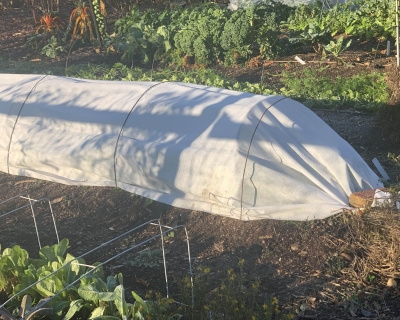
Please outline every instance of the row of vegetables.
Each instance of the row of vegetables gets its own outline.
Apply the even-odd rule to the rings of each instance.
[[[125,61],[141,60],[145,63],[163,59],[168,62],[177,63],[195,63],[201,65],[210,65],[220,63],[228,65],[242,63],[260,55],[262,60],[315,49],[321,56],[329,52],[323,48],[335,46],[337,39],[341,39],[339,51],[343,48],[343,37],[359,37],[369,39],[393,39],[395,35],[395,9],[390,1],[374,0],[352,0],[344,4],[338,4],[332,7],[325,7],[322,2],[294,7],[268,0],[256,5],[233,11],[215,3],[210,3],[184,8],[180,6],[163,10],[151,10],[141,11],[135,6],[127,15],[115,22],[114,30],[106,30],[104,22],[105,11],[104,2],[95,0],[95,14],[90,18],[90,8],[80,3],[70,19],[70,29],[76,25],[70,39],[85,39],[89,33],[93,37],[91,24],[96,22],[100,30],[99,36],[108,52],[119,52]],[[49,32],[49,36],[62,39],[68,46],[67,35],[58,36],[53,32]],[[51,27],[47,31],[57,30]]]

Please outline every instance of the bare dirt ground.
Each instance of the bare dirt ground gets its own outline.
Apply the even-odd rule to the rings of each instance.
[[[184,225],[188,231],[194,268],[202,266],[210,267],[215,283],[228,268],[236,268],[239,260],[244,258],[246,277],[249,281],[261,280],[261,300],[277,295],[282,311],[298,313],[298,319],[345,319],[366,318],[362,313],[352,316],[348,309],[349,301],[361,304],[376,319],[396,319],[400,314],[400,292],[395,289],[387,289],[378,284],[372,289],[364,282],[357,288],[350,287],[340,271],[350,263],[340,258],[347,231],[340,222],[344,214],[324,220],[311,220],[307,222],[299,222],[268,220],[245,222],[200,212],[185,210],[154,202],[149,204],[142,198],[117,189],[109,188],[68,186],[39,180],[0,173],[0,201],[21,194],[27,194],[34,199],[49,198],[52,202],[60,237],[70,239],[70,252],[76,255],[81,254],[123,233],[152,219],[159,219],[163,224],[171,226]],[[387,159],[387,152],[400,153],[400,148],[386,139],[381,126],[376,125],[376,115],[350,110],[314,110],[320,117],[356,149],[372,168],[372,158],[377,157],[391,177],[395,177],[396,169]],[[47,60],[23,47],[25,39],[36,26],[30,13],[20,9],[0,11],[0,57],[24,61],[41,58],[43,63],[54,64],[66,62]],[[163,269],[161,264],[155,268],[133,267],[128,263],[134,258],[133,252],[107,264],[108,273],[123,272],[126,289],[143,294],[148,290],[164,291]],[[34,256],[38,250],[35,230],[30,211],[26,209],[0,218],[0,242],[3,248],[18,244],[25,248]],[[188,273],[184,232],[180,230],[166,243],[169,276],[179,278]],[[104,261],[119,252],[156,234],[159,227],[149,226],[125,237],[87,257],[87,262]],[[37,206],[38,223],[42,245],[50,245],[57,242],[48,209],[45,203]],[[358,66],[368,72],[372,70],[393,68],[393,58],[378,57],[356,50],[351,53],[355,58],[361,55],[366,63]],[[221,69],[224,73],[240,80],[257,81],[266,71],[265,67]],[[94,48],[88,47],[74,52],[69,63],[106,62],[109,58],[95,54]],[[23,198],[0,205],[0,215],[27,203]],[[269,65],[270,73],[279,72],[278,67],[291,71],[299,67],[295,64],[279,65]],[[352,73],[354,68],[337,70],[334,64],[331,69],[332,77],[339,72]],[[306,302],[310,309],[300,313],[300,306]],[[148,245],[152,248],[160,246],[160,239]],[[171,284],[172,295],[177,292],[176,286]],[[310,54],[302,57],[312,60],[314,55]],[[372,293],[364,299],[365,292]],[[377,310],[374,300],[381,308]]]

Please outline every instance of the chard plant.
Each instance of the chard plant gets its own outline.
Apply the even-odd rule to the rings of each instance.
[[[78,316],[90,319],[100,318],[107,319],[142,319],[149,312],[148,303],[133,291],[132,294],[135,303],[126,303],[122,274],[105,278],[102,269],[97,263],[89,267],[82,258],[77,259],[66,251],[69,243],[68,239],[63,239],[59,244],[44,247],[39,251],[40,259],[33,259],[29,257],[28,252],[17,245],[11,248],[4,249],[0,258],[0,292],[4,291],[9,297],[14,295],[25,294],[22,300],[21,307],[14,311],[28,319],[43,315],[50,316],[54,319],[63,319],[68,320]],[[8,320],[15,320],[13,313],[4,308],[0,308],[0,318]],[[88,273],[91,269],[97,267],[93,272]],[[39,301],[36,305],[31,301]]]

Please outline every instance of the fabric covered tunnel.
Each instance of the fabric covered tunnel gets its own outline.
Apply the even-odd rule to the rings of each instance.
[[[38,75],[17,75],[1,74],[0,82],[0,170],[7,173],[32,177],[72,185],[115,186],[136,194],[178,207],[208,212],[245,220],[270,218],[275,219],[303,220],[324,218],[347,206],[349,195],[354,192],[381,186],[378,178],[354,149],[308,108],[298,102],[279,96],[263,96],[185,83],[97,81]]]

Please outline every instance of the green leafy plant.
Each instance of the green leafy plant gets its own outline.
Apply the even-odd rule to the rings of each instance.
[[[307,5],[299,5],[282,26],[288,29],[296,31],[302,30],[311,23],[317,26],[322,30],[328,30],[332,35],[344,33],[348,35],[363,37],[368,39],[381,37],[386,38],[395,38],[395,6],[390,1],[372,0],[351,0],[344,3],[337,3],[331,7],[325,8],[321,0]]]
[[[321,3],[315,1],[308,4],[301,4],[294,9],[290,14],[286,21],[281,20],[282,22],[281,26],[287,29],[295,31],[300,31],[304,30],[308,27],[310,23],[317,23],[318,19],[321,15],[323,7]]]
[[[221,41],[222,27],[227,21],[229,13],[226,9],[221,8],[216,5],[207,5],[195,9],[190,12],[185,12],[181,15],[187,15],[187,20],[177,32],[174,37],[175,46],[189,56],[194,56],[196,64],[210,64],[221,58]]]
[[[151,250],[147,249],[142,251],[135,257],[133,261],[131,261],[125,262],[126,265],[153,268],[153,267],[157,267],[162,264],[163,264],[163,254],[161,249],[157,249]],[[166,250],[165,250],[166,255],[170,251]]]
[[[108,277],[106,283],[100,277],[93,277],[83,278],[77,291],[79,296],[78,299],[71,301],[69,309],[64,318],[65,320],[69,320],[79,312],[83,315],[89,314],[89,319],[105,316],[112,316],[117,317],[118,313],[122,316],[127,316],[127,307],[125,299],[123,284],[118,284],[118,278],[120,278],[122,283],[122,275],[112,277]]]
[[[136,303],[127,303],[125,299],[125,290],[123,286],[122,274],[105,278],[101,267],[97,267],[94,271],[86,274],[89,270],[99,265],[87,266],[83,259],[76,259],[71,255],[66,253],[69,241],[64,238],[59,244],[44,247],[39,251],[40,259],[30,259],[27,251],[18,246],[4,249],[0,258],[0,289],[10,295],[16,294],[22,291],[30,294],[23,297],[20,310],[17,310],[26,320],[38,315],[51,315],[56,318],[62,317],[66,320],[70,319],[78,315],[82,317],[92,319],[100,317],[111,319],[143,319],[148,312],[147,303],[134,292],[131,293]],[[0,309],[0,315],[7,320],[15,319],[7,309]],[[31,296],[34,301],[46,297],[34,305]],[[28,290],[25,289],[32,284],[38,283]],[[51,297],[53,301],[48,301]]]
[[[17,245],[16,245],[11,248],[4,249],[0,258],[0,289],[8,294],[12,293],[16,285],[20,283],[22,277],[29,264],[29,256],[28,252]]]
[[[125,59],[130,60],[133,55],[139,55],[151,57],[156,48],[165,48],[164,53],[171,53],[164,56],[170,61],[182,65],[195,63],[199,65],[208,65],[221,62],[228,64],[236,63],[238,59],[243,61],[252,56],[260,54],[264,57],[272,57],[280,52],[280,44],[278,40],[280,33],[278,21],[285,20],[293,9],[289,7],[275,2],[269,2],[233,12],[214,3],[210,3],[183,9],[169,9],[159,12],[152,10],[140,12],[137,7],[133,7],[132,11],[126,16],[116,21],[115,26],[115,35],[110,36],[116,41],[108,43],[111,50],[122,52]],[[151,41],[152,35],[161,34],[160,30],[169,31],[163,35],[162,41]],[[131,39],[132,28],[135,28],[135,39]],[[160,47],[160,43],[166,44],[166,40],[168,44]],[[186,63],[181,62],[185,56]],[[129,55],[124,54],[129,51]]]
[[[245,10],[241,9],[235,11],[225,25],[221,37],[221,47],[227,52],[225,55],[225,60],[228,64],[235,63],[240,59],[248,60],[252,53],[252,45],[255,41],[256,31],[252,26],[254,19],[255,11],[255,7],[251,7]]]
[[[384,76],[378,73],[360,74],[345,78],[339,77],[334,79],[323,76],[323,68],[317,72],[310,69],[305,69],[304,71],[296,73],[290,73],[284,72],[281,80],[286,86],[280,90],[284,95],[292,97],[299,100],[309,106],[324,106],[333,108],[342,107],[346,107],[363,108],[369,110],[374,110],[388,102],[389,97],[387,87]]]
[[[260,28],[258,28],[256,40],[259,47],[259,51],[261,56],[265,59],[270,59],[276,56],[284,53],[285,43],[279,37],[281,33],[279,30],[278,24],[276,22],[276,17],[275,13],[269,13],[264,16],[263,23]]]
[[[29,47],[35,50],[42,50],[43,55],[47,53],[54,58],[56,51],[63,51],[62,43],[62,39],[65,37],[65,33],[62,27],[62,23],[59,17],[46,13],[40,20],[40,25],[36,29],[34,33],[26,38],[25,47]],[[54,50],[55,47],[58,50]]]
[[[0,261],[0,289],[10,296],[22,292],[30,295],[35,301],[42,297],[51,297],[63,290],[62,294],[57,296],[50,304],[54,311],[54,314],[61,314],[63,309],[67,308],[69,303],[76,295],[76,288],[73,286],[67,290],[64,289],[87,272],[87,268],[83,259],[77,259],[67,252],[69,241],[64,238],[61,242],[50,247],[46,246],[39,250],[40,259],[29,258],[27,251],[17,246],[4,249]],[[98,268],[91,276],[102,276],[102,269]],[[37,284],[28,289],[32,285],[37,282]]]
[[[281,314],[278,298],[270,297],[266,299],[259,299],[259,291],[261,282],[257,279],[251,280],[245,277],[244,265],[245,261],[241,258],[235,268],[228,269],[224,274],[222,279],[219,284],[215,285],[211,278],[211,269],[207,267],[199,267],[197,275],[194,278],[194,295],[196,298],[192,306],[191,297],[192,283],[190,277],[185,277],[180,284],[180,292],[183,298],[183,302],[191,307],[184,311],[184,315],[196,314],[196,319],[209,319],[210,313],[214,319],[293,319],[293,315]]]
[[[53,313],[53,309],[47,306],[42,308],[42,306],[47,303],[48,298],[40,300],[33,308],[32,303],[32,299],[29,295],[25,295],[22,299],[21,306],[19,313],[21,319],[31,320],[39,316],[51,316]],[[9,311],[4,308],[0,308],[0,318],[6,320],[17,320]]]
[[[289,38],[289,42],[293,44],[300,43],[298,42],[305,44],[311,44],[312,47],[316,53],[322,54],[323,46],[325,44],[329,41],[329,37],[326,30],[321,29],[318,25],[314,25],[316,24],[310,22],[309,24],[304,30],[298,37]]]
[[[372,283],[376,278],[376,276],[372,274],[368,274],[365,279],[366,282],[368,283]]]
[[[68,75],[71,76],[90,79],[105,80],[141,81],[174,81],[197,84],[201,84],[221,88],[258,94],[279,94],[279,92],[272,90],[268,87],[259,83],[239,82],[228,78],[211,69],[189,70],[185,72],[177,70],[173,70],[166,68],[152,71],[145,71],[139,68],[130,68],[121,63],[116,63],[112,68],[101,65],[89,65],[85,68],[80,67],[77,69],[71,66],[68,70]]]
[[[353,3],[358,8],[354,12],[353,20],[351,26],[352,28],[351,33],[354,35],[361,36],[367,38],[374,38],[381,37],[385,38],[390,37],[395,37],[395,6],[390,1],[368,0],[354,0]]]
[[[135,56],[140,57],[143,62],[147,63],[161,58],[162,54],[169,51],[172,47],[170,40],[170,33],[168,28],[164,26],[160,26],[155,30],[151,27],[146,25],[139,24],[135,25],[131,25],[123,34],[117,34],[107,39],[106,44],[110,51],[122,52],[122,60],[128,61],[132,61]]]
[[[41,49],[41,53],[51,58],[56,58],[57,54],[57,52],[65,52],[65,50],[63,46],[58,45],[57,39],[53,36],[52,36],[46,45]]]
[[[344,46],[343,43],[344,37],[342,36],[338,38],[336,42],[334,41],[330,41],[330,43],[324,46],[325,56],[326,58],[326,53],[330,54],[337,60],[339,60],[344,61],[338,56],[340,55],[349,48],[352,42],[351,38]]]
[[[129,14],[115,22],[115,33],[105,38],[105,42],[109,55],[113,52],[122,53],[122,59],[126,61],[131,61],[133,66],[133,59],[136,58],[146,63],[162,59],[163,55],[169,52],[174,47],[173,40],[176,30],[180,28],[181,20],[181,10],[165,10],[161,12],[157,12],[153,10],[148,10],[145,12],[140,12],[138,8],[134,6]]]

